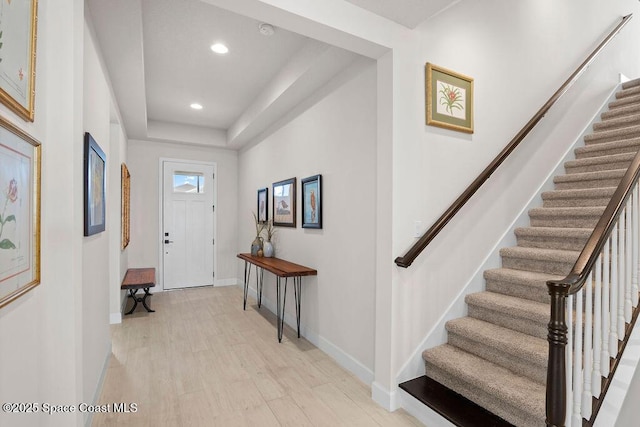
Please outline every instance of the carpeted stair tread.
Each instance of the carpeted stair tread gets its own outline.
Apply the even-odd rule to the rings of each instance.
[[[548,292],[547,281],[552,280],[560,280],[566,276],[560,275],[505,268],[497,268],[493,269],[485,270],[483,275],[486,281],[487,291],[498,293],[509,296],[539,302],[545,304],[549,303],[549,296]]]
[[[592,233],[592,228],[550,227],[519,227],[514,230],[519,247],[525,247],[540,248],[575,251],[581,251]]]
[[[546,207],[534,208],[529,210],[530,224],[534,227],[559,227],[582,228],[594,228],[607,206],[588,206],[586,207]]]
[[[467,342],[468,346],[464,350],[511,370],[516,372],[527,371],[526,366],[519,367],[520,364],[533,364],[537,373],[522,374],[541,383],[545,382],[548,351],[548,344],[547,340],[537,338],[481,320],[469,317],[465,317],[447,321],[446,328],[451,338],[452,333]],[[502,352],[509,356],[505,358],[497,357],[493,354]]]
[[[613,101],[608,104],[608,108],[611,110],[633,104],[639,103],[640,101],[640,95],[636,95],[634,96],[630,96]]]
[[[590,172],[623,169],[627,169],[635,155],[632,151],[628,153],[614,154],[595,157],[578,159],[565,162],[564,166],[567,174],[586,172]]]
[[[622,90],[624,90],[638,86],[640,86],[640,78],[636,78],[622,83]]]
[[[630,97],[640,95],[640,87],[636,86],[630,86],[626,88],[625,89],[623,85],[623,89],[619,91],[615,94],[616,99],[621,99]]]
[[[543,207],[573,207],[596,206],[606,206],[610,200],[617,187],[602,187],[600,188],[574,189],[566,190],[556,190],[544,192],[541,195],[543,202]]]
[[[493,292],[486,291],[467,295],[465,301],[468,307],[468,316],[475,318],[542,339],[546,339],[548,332],[547,326],[549,319],[549,304],[520,298]]]
[[[591,157],[595,157],[603,155],[607,155],[632,152],[636,153],[640,146],[640,138],[632,138],[624,140],[604,143],[587,146],[577,147],[574,152],[577,159]]]
[[[422,354],[425,361],[427,375],[442,383],[453,390],[461,394],[515,425],[526,427],[544,425],[545,411],[545,387],[539,383],[518,375],[504,368],[450,345],[445,344],[426,351]]]
[[[632,104],[627,106],[620,107],[613,110],[606,111],[601,114],[602,121],[611,119],[616,118],[633,115],[639,113],[640,113],[640,103],[636,104]]]
[[[509,268],[561,275],[569,273],[575,262],[580,252],[576,251],[514,246],[500,249],[500,254],[502,258],[502,267]]]
[[[596,143],[608,142],[627,139],[640,136],[640,128],[639,124],[634,126],[630,126],[618,129],[596,131],[592,133],[585,136],[584,139],[585,145],[598,144]]]
[[[592,188],[617,186],[624,175],[627,169],[618,169],[616,170],[590,172],[586,172],[570,174],[556,176],[553,180],[555,185],[555,188],[560,190],[565,189],[569,189]]]
[[[628,115],[609,118],[605,119],[600,122],[594,123],[593,128],[594,131],[607,130],[622,128],[630,126],[639,125],[640,123],[640,114],[632,114]]]

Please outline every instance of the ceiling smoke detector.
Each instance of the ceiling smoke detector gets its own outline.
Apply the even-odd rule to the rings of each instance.
[[[270,24],[266,23],[260,23],[258,28],[259,28],[260,33],[265,36],[269,36],[273,35],[275,31],[274,27]]]

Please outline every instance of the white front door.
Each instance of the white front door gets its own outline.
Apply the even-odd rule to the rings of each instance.
[[[166,161],[163,164],[163,233],[162,237],[163,253],[163,289],[174,289],[214,284],[214,166],[210,164]]]

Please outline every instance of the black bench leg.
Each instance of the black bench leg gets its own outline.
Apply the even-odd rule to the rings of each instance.
[[[145,294],[141,300],[142,303],[145,309],[149,312],[154,312],[156,311],[151,309],[147,306],[146,301],[147,296],[151,296],[152,295],[149,291],[149,288],[144,288],[144,290]]]
[[[129,289],[129,297],[133,299],[134,303],[133,307],[127,312],[124,314],[127,315],[132,314],[136,308],[138,303],[138,297],[136,297],[136,292],[137,294],[138,289]]]

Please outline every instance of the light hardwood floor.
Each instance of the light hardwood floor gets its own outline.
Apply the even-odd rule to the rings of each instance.
[[[111,326],[113,349],[99,402],[102,405],[116,403],[137,403],[137,412],[94,414],[93,426],[320,426],[421,426],[419,422],[402,410],[390,414],[370,399],[370,388],[338,365],[328,356],[303,338],[298,339],[294,330],[286,326],[282,343],[277,343],[275,317],[264,306],[258,311],[255,301],[243,312],[241,288],[233,286],[217,288],[210,287],[159,293],[150,298],[155,313],[147,313],[139,306],[134,314],[124,317],[123,324]]]

